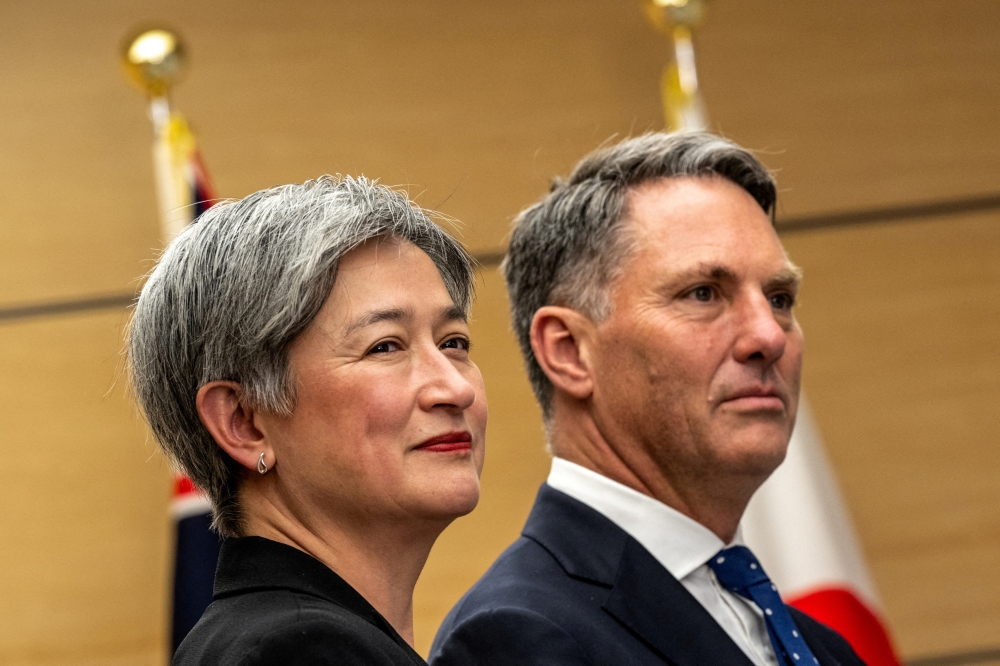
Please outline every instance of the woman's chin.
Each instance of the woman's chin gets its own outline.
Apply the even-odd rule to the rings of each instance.
[[[454,478],[433,487],[425,488],[420,501],[422,512],[425,516],[439,520],[450,521],[470,513],[477,506],[480,495],[480,488],[478,476],[470,479]]]

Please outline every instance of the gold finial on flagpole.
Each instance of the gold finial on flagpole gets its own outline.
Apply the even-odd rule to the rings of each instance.
[[[699,91],[692,37],[692,30],[703,22],[706,4],[701,0],[642,0],[646,15],[653,27],[663,34],[671,38],[674,49],[674,59],[664,70],[661,83],[661,88],[667,127],[671,130],[702,130],[707,128],[707,122]]]
[[[154,28],[144,30],[133,35],[123,43],[122,54],[122,61],[129,79],[141,89],[147,92],[151,98],[164,97],[168,94],[173,84],[181,75],[186,63],[186,47],[177,34],[165,28]]]
[[[703,0],[645,0],[644,4],[647,15],[652,24],[667,36],[672,36],[674,26],[683,26],[689,29],[699,26],[704,18],[705,9]]]
[[[128,78],[149,96],[148,109],[154,132],[154,166],[162,236],[168,242],[191,220],[188,206],[187,183],[177,175],[181,159],[178,146],[182,138],[190,135],[182,118],[171,110],[168,96],[173,85],[183,73],[186,63],[186,46],[176,33],[163,27],[154,27],[134,32],[122,43],[121,58]]]

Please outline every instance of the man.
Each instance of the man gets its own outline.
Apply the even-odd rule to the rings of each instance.
[[[521,536],[448,615],[429,655],[432,665],[631,664],[847,665],[863,663],[839,635],[784,604],[750,551],[741,545],[739,521],[753,493],[783,460],[796,415],[803,342],[793,311],[800,271],[787,258],[771,223],[777,191],[769,173],[750,153],[729,142],[704,133],[646,135],[591,154],[543,199],[518,216],[504,267],[516,331],[542,411],[554,463]]]

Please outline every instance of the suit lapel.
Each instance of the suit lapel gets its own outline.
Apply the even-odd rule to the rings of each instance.
[[[824,630],[828,633],[832,631],[804,613],[793,607],[787,606],[788,610],[806,643],[822,666],[841,666],[845,663],[832,653],[824,640],[823,634]],[[853,653],[849,656],[845,655],[846,663],[850,664],[861,663]]]
[[[537,542],[552,554],[570,577],[586,580],[608,589],[602,608],[668,662],[679,666],[713,665],[754,666],[747,657],[696,599],[645,549],[614,523],[594,509],[546,485],[542,486],[523,532],[524,536]]]
[[[622,556],[616,581],[603,607],[610,614],[667,659],[678,666],[717,664],[752,666],[752,663],[698,601],[636,541],[629,538]]]

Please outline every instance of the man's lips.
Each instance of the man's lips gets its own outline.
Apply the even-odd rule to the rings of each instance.
[[[472,442],[472,438],[471,433],[464,431],[455,431],[433,437],[419,444],[414,450],[445,453],[471,450]]]
[[[786,400],[783,393],[774,387],[762,386],[754,386],[733,391],[729,393],[720,401],[720,405],[727,404],[744,409],[766,409],[771,410],[784,408]]]

